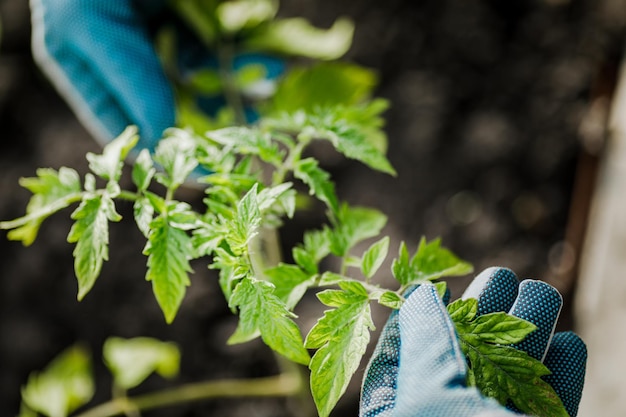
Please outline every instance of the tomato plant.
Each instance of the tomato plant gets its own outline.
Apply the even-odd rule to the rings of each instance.
[[[387,145],[382,115],[388,103],[372,97],[376,78],[373,72],[357,65],[333,61],[347,51],[354,27],[343,19],[324,32],[299,19],[275,19],[276,1],[255,2],[256,9],[243,0],[211,3],[192,1],[177,3],[178,10],[207,46],[218,51],[219,66],[183,77],[173,65],[173,33],[165,31],[159,37],[160,50],[178,93],[180,126],[168,129],[153,153],[135,148],[139,138],[134,127],[129,127],[98,154],[88,153],[89,172],[82,176],[71,167],[38,169],[36,177],[21,179],[21,185],[33,193],[24,216],[0,223],[0,228],[9,230],[8,238],[32,244],[44,219],[75,204],[67,241],[74,244],[74,262],[79,300],[90,294],[109,256],[109,224],[123,220],[115,205],[120,201],[132,201],[135,225],[145,238],[146,275],[167,323],[174,322],[190,282],[191,260],[204,259],[208,268],[216,270],[223,295],[240,322],[227,343],[243,343],[259,337],[278,355],[310,369],[310,389],[320,416],[327,417],[346,390],[364,355],[374,326],[370,306],[374,302],[393,309],[401,308],[406,290],[422,282],[471,273],[472,266],[441,246],[440,240],[421,239],[412,254],[403,242],[390,270],[399,286],[391,290],[377,283],[376,274],[389,256],[390,237],[380,235],[388,218],[382,213],[370,207],[353,206],[339,198],[329,172],[306,150],[316,141],[327,141],[341,155],[360,162],[384,175],[396,175],[385,155]],[[116,396],[111,401],[86,411],[83,416],[106,416],[152,408],[178,402],[224,395],[294,395],[305,385],[290,372],[258,381],[217,381],[180,387],[171,392],[132,398],[125,394],[154,372],[167,377],[176,374],[180,353],[175,345],[146,338],[125,339],[111,338],[104,344],[104,360],[113,375]],[[90,358],[76,346],[64,353],[41,372],[33,373],[24,388],[22,415],[66,416],[89,401],[93,394]],[[302,242],[291,249],[292,264],[280,260],[275,240],[270,239],[307,200],[316,200],[326,208],[326,221],[304,233]],[[318,61],[294,64],[255,101],[248,100],[251,92],[266,84],[263,65],[253,64],[236,69],[231,64],[236,54],[250,48],[284,56],[304,56]],[[305,336],[295,320],[294,310],[307,292],[313,292],[327,309]],[[488,339],[478,360],[488,359],[497,365],[493,350],[513,352],[503,344],[519,341],[535,327],[517,318],[515,336]],[[451,304],[461,336],[477,331],[471,305]],[[224,95],[228,105],[210,118],[196,107],[198,95]],[[200,187],[205,195],[200,209],[176,197],[181,187]],[[514,378],[499,386],[498,397],[505,402],[524,384]],[[131,164],[132,188],[122,188],[123,164]],[[524,370],[537,362],[522,353],[516,366]],[[336,270],[326,268],[324,261],[331,256],[338,260]],[[513,318],[504,313],[492,319],[494,325]],[[445,292],[445,282],[439,282],[440,291]]]

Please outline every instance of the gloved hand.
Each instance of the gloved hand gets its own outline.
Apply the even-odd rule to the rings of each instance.
[[[33,35],[32,40],[35,59],[70,105],[81,121],[98,141],[105,144],[117,136],[130,124],[138,125],[140,136],[139,147],[153,150],[164,129],[175,125],[175,103],[173,90],[157,57],[151,37],[150,25],[156,20],[162,20],[163,15],[176,21],[172,11],[165,9],[167,0],[31,0]],[[179,52],[185,61],[216,66],[215,58],[195,39],[191,41],[190,36],[186,36]],[[281,60],[263,55],[249,54],[236,57],[233,65],[235,69],[251,62],[261,63],[267,67],[267,78],[278,76],[284,68]],[[223,101],[217,100],[212,106],[223,106]],[[178,29],[186,29],[179,21]],[[199,52],[208,56],[197,56]]]
[[[466,361],[461,351],[454,326],[443,303],[432,284],[423,284],[413,291],[399,311],[393,312],[383,330],[377,346],[368,366],[362,389],[360,412],[361,417],[387,416],[420,417],[505,417],[518,415],[489,398],[483,397],[476,388],[466,386]],[[557,290],[542,281],[526,280],[519,283],[513,271],[502,268],[489,268],[477,276],[465,292],[462,298],[478,298],[478,315],[501,311],[505,311],[534,323],[538,328],[516,347],[541,360],[553,373],[544,378],[556,391],[571,417],[576,416],[581,396],[586,362],[586,347],[580,338],[571,332],[553,334],[563,300]]]
[[[175,117],[174,96],[149,36],[146,21],[131,0],[31,0],[33,35],[32,39],[34,55],[40,66],[68,102],[81,121],[102,144],[111,140],[132,123],[139,127],[141,139],[140,146],[153,149],[163,130],[174,125]],[[165,4],[165,0],[154,0],[154,12]]]

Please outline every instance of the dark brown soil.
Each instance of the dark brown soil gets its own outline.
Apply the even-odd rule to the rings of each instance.
[[[351,16],[357,23],[355,44],[347,58],[377,70],[380,78],[379,95],[390,100],[393,107],[387,112],[390,160],[399,173],[397,179],[374,173],[356,163],[339,159],[321,148],[317,150],[336,179],[338,191],[350,203],[377,207],[389,215],[393,252],[402,239],[414,248],[422,234],[430,238],[441,236],[445,245],[475,265],[476,270],[493,265],[509,266],[521,276],[545,279],[562,288],[568,302],[575,280],[578,243],[575,226],[584,225],[584,214],[590,191],[575,180],[580,160],[586,163],[582,178],[592,178],[596,155],[580,144],[591,137],[581,126],[594,100],[611,91],[611,73],[619,59],[623,37],[622,23],[611,10],[612,1],[586,0],[431,0],[343,1],[321,0],[284,0],[283,14],[309,16],[317,25],[328,25],[339,15]],[[128,220],[112,226],[110,258],[92,292],[81,303],[77,303],[71,244],[66,244],[70,210],[46,222],[37,241],[29,249],[0,237],[0,402],[7,415],[18,414],[20,389],[30,371],[44,367],[48,361],[68,345],[81,341],[92,350],[98,379],[97,403],[108,399],[110,380],[100,360],[102,342],[109,336],[152,336],[178,343],[183,351],[182,375],[173,383],[150,378],[146,389],[211,378],[264,376],[278,372],[272,355],[259,341],[232,347],[225,344],[237,320],[228,310],[212,273],[206,270],[206,263],[195,262],[192,283],[176,321],[166,326],[144,275],[145,259],[141,254],[144,242]],[[0,220],[21,216],[30,194],[18,186],[18,178],[33,175],[37,167],[71,166],[86,173],[85,152],[100,150],[35,67],[29,51],[29,12],[23,0],[0,0],[3,31],[0,53]],[[221,400],[145,413],[149,416],[302,416],[283,400]],[[356,415],[361,371],[334,416]],[[294,220],[282,240],[292,244],[318,216],[311,212]],[[471,277],[463,278],[451,286],[456,294]],[[377,310],[377,326],[381,327],[387,312]],[[121,205],[120,212],[130,220],[130,207]],[[563,327],[572,327],[572,318],[566,314]],[[312,298],[305,307],[318,308]]]

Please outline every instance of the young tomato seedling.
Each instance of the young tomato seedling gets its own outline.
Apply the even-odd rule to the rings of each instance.
[[[369,305],[374,302],[396,310],[402,306],[404,291],[420,283],[471,273],[472,266],[441,246],[439,240],[421,239],[413,255],[403,242],[390,271],[398,282],[398,289],[381,288],[374,278],[388,256],[391,239],[380,234],[388,218],[373,208],[353,206],[338,198],[332,178],[319,161],[305,152],[314,141],[328,141],[339,153],[384,174],[397,174],[385,155],[387,143],[381,115],[388,105],[384,100],[369,98],[377,80],[373,72],[353,64],[333,62],[349,49],[354,28],[351,22],[339,18],[331,28],[323,31],[298,18],[276,19],[277,1],[227,1],[207,2],[193,0],[170,3],[208,49],[216,53],[218,65],[184,75],[176,66],[175,34],[165,29],[158,35],[158,49],[176,92],[179,122],[185,129],[171,128],[152,153],[137,149],[137,131],[131,126],[98,154],[88,153],[89,171],[83,178],[71,167],[37,169],[37,177],[20,179],[21,185],[33,193],[23,217],[0,223],[10,239],[32,244],[44,219],[75,204],[67,240],[73,244],[79,301],[89,294],[109,257],[109,226],[122,220],[115,205],[121,200],[132,202],[134,223],[145,238],[146,275],[167,323],[174,322],[190,282],[191,260],[202,258],[218,275],[221,289],[230,309],[240,317],[237,328],[227,343],[243,343],[259,337],[277,354],[310,368],[310,389],[320,417],[328,416],[346,390],[364,355],[374,326]],[[547,417],[564,415],[563,407],[551,387],[540,379],[547,371],[540,362],[508,346],[521,340],[535,328],[529,323],[503,313],[476,317],[475,300],[464,300],[448,306],[470,369],[468,382],[504,404],[511,400],[521,411]],[[121,414],[204,398],[239,395],[296,395],[305,384],[288,374],[252,381],[212,381],[134,398],[125,395],[153,372],[169,377],[177,373],[180,354],[175,345],[146,338],[124,339],[110,338],[103,347],[104,361],[113,375],[115,399],[86,411],[82,416],[98,417]],[[78,346],[63,353],[42,372],[33,373],[22,391],[22,417],[67,415],[91,400],[94,385],[89,356]],[[302,242],[291,249],[293,264],[276,261],[278,248],[269,237],[294,215],[302,198],[314,198],[326,207],[327,221],[304,233]],[[278,81],[268,80],[263,61],[234,68],[235,56],[247,50],[319,60],[311,65],[292,65]],[[327,308],[304,338],[293,311],[307,292],[313,292]],[[199,210],[176,198],[178,188],[194,183],[203,189],[203,207]],[[204,116],[197,105],[198,97],[223,97],[228,104],[212,117]],[[132,188],[123,190],[122,167],[132,155]],[[322,260],[336,256],[339,270],[324,270]],[[537,397],[532,409],[523,399]],[[489,366],[489,374],[473,372]],[[495,331],[507,322],[506,333]],[[356,250],[369,241],[365,252]]]
[[[279,119],[266,118],[256,127],[232,127],[211,131],[202,137],[180,129],[171,129],[158,146],[153,158],[145,149],[137,154],[132,171],[133,190],[122,190],[119,183],[123,162],[138,140],[133,127],[105,147],[101,155],[87,154],[90,170],[83,182],[72,168],[40,169],[36,178],[23,179],[21,184],[34,193],[24,217],[0,224],[2,229],[11,229],[8,237],[29,244],[34,240],[42,220],[73,203],[78,203],[67,240],[73,243],[79,299],[91,290],[108,256],[108,223],[122,220],[115,207],[116,199],[133,201],[135,223],[146,239],[144,251],[148,266],[146,275],[167,322],[173,322],[188,287],[191,259],[207,258],[209,267],[218,271],[220,285],[230,308],[239,314],[239,325],[227,343],[241,343],[259,337],[274,351],[294,362],[306,365],[311,369],[311,390],[320,416],[328,416],[358,368],[374,327],[369,304],[373,301],[392,308],[400,308],[406,288],[446,276],[467,275],[473,268],[440,245],[440,241],[421,240],[413,256],[403,242],[391,270],[400,285],[395,291],[381,287],[372,280],[388,254],[389,238],[379,236],[387,217],[372,208],[350,206],[338,198],[328,172],[322,169],[317,160],[301,155],[312,140],[329,140],[338,151],[384,173],[395,173],[383,154],[366,140],[359,119],[372,112],[372,104],[349,108],[350,119],[342,107],[281,115]],[[516,399],[551,391],[547,384],[536,384],[547,371],[541,363],[507,345],[521,341],[535,326],[502,312],[476,318],[475,300],[454,302],[449,308],[471,368],[490,366],[489,378],[470,372],[470,380],[503,403],[511,399],[522,411],[535,412]],[[265,268],[266,260],[259,260],[259,242],[266,230],[277,228],[296,211],[297,193],[292,179],[301,181],[312,195],[325,204],[329,221],[318,229],[306,231],[302,243],[292,249],[294,264],[281,263]],[[329,307],[304,339],[292,312],[308,290],[316,291],[320,302]],[[193,177],[205,185],[204,211],[194,211],[189,203],[174,199],[175,191]],[[319,263],[329,255],[341,259],[339,271],[323,271]],[[562,406],[555,395],[542,395],[551,402],[540,405],[552,417]],[[360,242],[379,237],[360,255],[353,253]],[[155,181],[165,189],[162,195],[155,192]],[[506,322],[506,334],[495,332]],[[516,360],[504,366],[503,357]],[[535,374],[530,380],[527,373],[529,367]]]

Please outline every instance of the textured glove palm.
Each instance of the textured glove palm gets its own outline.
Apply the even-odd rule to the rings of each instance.
[[[174,98],[172,90],[153,47],[144,18],[136,9],[133,2],[125,0],[96,0],[84,1],[62,0],[31,0],[33,31],[33,51],[38,62],[84,124],[103,144],[121,133],[127,125],[134,124],[139,127],[142,138],[141,147],[152,148],[164,129],[174,125]],[[165,2],[156,0],[154,7]]]

